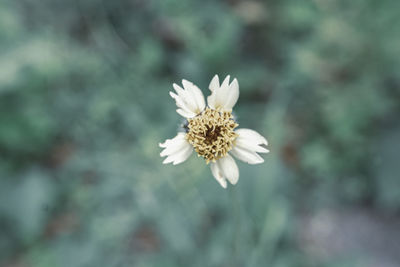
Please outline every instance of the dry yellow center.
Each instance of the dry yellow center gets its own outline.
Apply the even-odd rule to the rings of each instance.
[[[215,162],[219,158],[226,156],[227,152],[231,150],[234,141],[237,135],[234,130],[238,125],[235,121],[231,113],[227,111],[219,111],[208,108],[206,108],[202,113],[192,119],[188,119],[187,131],[186,137],[188,141],[194,148],[198,155],[204,157],[207,163],[211,161]]]

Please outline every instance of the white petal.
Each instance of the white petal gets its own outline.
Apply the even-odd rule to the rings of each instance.
[[[178,154],[176,154],[174,158],[173,165],[176,165],[181,163],[187,160],[192,153],[193,151],[193,149],[191,145],[188,146]]]
[[[182,83],[186,91],[188,91],[190,95],[194,98],[196,105],[197,109],[196,107],[195,113],[197,113],[197,114],[204,110],[205,106],[205,102],[204,97],[200,89],[195,85],[193,83],[186,80],[182,80]]]
[[[186,111],[182,109],[177,109],[177,111],[176,109],[177,113],[185,118],[192,118],[196,116],[196,114],[190,111]]]
[[[233,108],[237,101],[239,97],[239,87],[237,79],[235,78],[231,84],[230,84],[227,98],[225,102],[224,108],[228,110],[230,110]]]
[[[182,82],[184,89],[178,85],[174,83],[173,86],[178,95],[171,93],[171,95],[176,101],[177,106],[181,109],[185,111],[186,114],[190,112],[196,115],[203,111],[205,107],[205,102],[204,97],[200,89],[192,83],[186,80],[182,80]]]
[[[227,179],[228,179],[231,184],[236,184],[239,178],[239,171],[235,161],[228,153],[225,157],[219,159],[216,163],[217,163],[219,168],[222,172],[223,176]]]
[[[245,128],[241,128],[234,131],[239,135],[240,138],[244,138],[248,140],[252,140],[258,144],[268,145],[268,143],[266,139],[261,135],[257,132],[253,130]]]
[[[212,173],[215,178],[223,188],[226,188],[227,186],[227,184],[226,180],[223,176],[222,172],[219,168],[218,164],[216,163],[211,163],[210,168]]]
[[[215,102],[216,95],[217,94],[213,93],[211,95],[207,97],[207,102],[209,107],[213,109],[216,109],[216,100]]]
[[[212,92],[210,96],[207,98],[208,104],[211,108],[216,109],[220,108],[224,110],[231,111],[233,107],[236,103],[238,99],[239,95],[239,86],[237,80],[238,79],[234,79],[231,84],[229,84],[230,76],[231,75],[227,75],[222,84],[219,87],[219,80],[218,76],[214,76],[214,77],[210,83],[209,87]]]
[[[235,131],[238,135],[235,141],[235,147],[229,152],[237,158],[249,164],[258,164],[264,162],[264,159],[256,153],[267,153],[270,151],[262,146],[268,144],[266,139],[254,130],[248,129],[238,129]]]
[[[236,146],[228,153],[230,153],[238,159],[249,164],[258,164],[264,162],[264,159],[257,154],[257,153],[249,151],[249,150]]]
[[[193,112],[192,113],[192,108],[189,108],[188,106],[183,100],[180,96],[172,92],[170,92],[170,96],[176,101],[176,105],[183,111],[182,113],[178,112],[180,115],[186,118],[191,118],[195,116],[197,114]]]
[[[160,154],[161,157],[167,156],[173,154],[174,154],[182,150],[187,147],[188,143],[186,139],[182,138],[179,137],[181,136],[178,136],[173,139],[168,144]]]
[[[250,151],[252,151],[260,153],[268,153],[269,151],[269,150],[263,147],[252,140],[251,140],[238,137],[237,138],[235,142],[235,145],[246,149]]]
[[[163,162],[163,164],[173,163],[173,165],[176,165],[185,161],[191,154],[193,150],[194,149],[190,146],[185,146],[183,149],[174,154],[169,155]]]
[[[226,101],[228,100],[229,92],[229,83],[230,75],[226,76],[226,77],[218,90],[216,90],[216,107],[225,108]]]
[[[163,162],[164,164],[171,163],[171,162],[175,165],[181,163],[187,159],[191,154],[193,150],[193,148],[187,141],[185,137],[185,133],[178,133],[177,136],[172,139],[167,139],[164,143],[160,143],[159,146],[164,148],[164,149],[160,154],[160,156],[167,156],[167,157]]]
[[[174,83],[173,86],[181,100],[182,100],[186,108],[190,110],[191,112],[196,113],[197,107],[196,101],[194,97],[191,93],[186,90],[183,89],[178,85]],[[176,105],[180,108],[184,108],[183,107],[178,105],[178,104]]]
[[[199,111],[198,113],[202,112],[205,108],[206,105],[205,102],[204,96],[201,90],[195,85],[193,85],[193,91],[196,98],[197,103]]]
[[[178,94],[179,95],[181,96],[185,94],[184,89],[175,83],[173,83],[173,87]]]
[[[219,80],[219,79],[218,75],[215,75],[211,81],[209,85],[209,86],[210,91],[214,92],[212,91],[216,90],[220,87]]]
[[[220,87],[221,88],[225,89],[226,88],[229,86],[230,75],[227,75]]]
[[[171,139],[167,139],[164,143],[159,143],[159,146],[163,148],[165,148],[170,145],[175,143],[177,140],[184,139],[185,137],[185,133],[181,132],[179,132],[175,137]]]

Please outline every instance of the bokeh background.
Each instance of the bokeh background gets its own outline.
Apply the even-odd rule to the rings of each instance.
[[[395,0],[279,0],[257,1],[227,0],[223,1],[139,0],[1,0],[0,8],[0,266],[14,267],[167,266],[251,266],[290,267],[334,266],[393,267],[400,266],[400,2]],[[239,162],[240,182],[224,191],[215,180],[203,160],[193,155],[187,162],[177,166],[163,165],[158,143],[174,136],[182,121],[168,92],[183,78],[195,82],[208,96],[208,84],[214,74],[237,76],[241,95],[235,109],[241,127],[255,129],[268,138],[271,153],[264,155],[265,164],[251,166]]]

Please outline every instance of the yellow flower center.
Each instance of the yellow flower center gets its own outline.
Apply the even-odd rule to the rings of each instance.
[[[204,157],[208,165],[210,161],[214,162],[218,159],[224,157],[232,148],[234,141],[238,135],[233,131],[238,125],[235,121],[231,112],[214,110],[207,107],[204,111],[194,118],[188,120],[186,139],[194,148],[198,155]]]

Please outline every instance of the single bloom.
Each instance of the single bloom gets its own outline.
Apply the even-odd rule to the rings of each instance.
[[[232,185],[236,184],[239,178],[239,171],[236,163],[232,156],[249,164],[258,164],[265,161],[258,153],[267,153],[270,151],[264,147],[268,145],[267,140],[257,132],[253,130],[244,128],[237,128],[239,125],[232,114],[232,109],[238,100],[239,94],[239,85],[236,77],[231,83],[229,74],[220,85],[219,76],[215,75],[208,86],[212,94],[207,99],[207,107],[201,90],[194,84],[186,80],[182,80],[183,88],[176,84],[172,84],[176,92],[170,92],[170,96],[176,101],[177,108],[176,112],[186,119],[182,131],[177,134],[174,138],[165,140],[167,141],[158,145],[163,149],[159,156],[165,157],[164,164],[171,163],[175,165],[184,162],[192,154],[193,150],[200,156],[204,158],[207,164],[210,164],[211,172],[215,178],[223,188],[227,188],[227,179]]]

